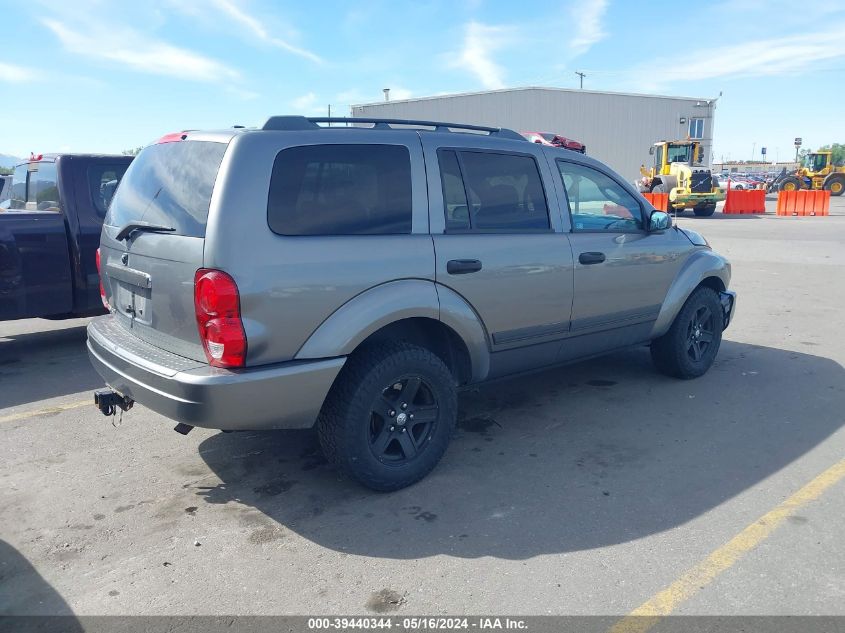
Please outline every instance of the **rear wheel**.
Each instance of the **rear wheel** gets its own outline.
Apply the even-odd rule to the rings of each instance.
[[[781,191],[796,191],[801,189],[801,181],[796,177],[792,176],[786,178],[782,180],[779,187]]]
[[[455,426],[457,414],[457,394],[453,376],[440,358],[427,349],[404,342],[378,343],[359,351],[349,358],[325,402],[317,422],[320,443],[327,458],[341,470],[367,487],[380,491],[396,490],[412,484],[426,476],[438,463],[446,450]]]
[[[667,375],[684,379],[696,378],[707,372],[715,358],[721,343],[723,324],[722,308],[718,293],[712,288],[701,286],[691,294],[678,314],[668,332],[651,343],[651,355],[654,363],[658,370]]]
[[[697,205],[693,210],[695,215],[699,217],[708,217],[713,215],[716,209],[716,203],[705,203],[707,204]]]
[[[841,196],[845,190],[845,175],[841,174],[837,174],[829,177],[825,183],[823,188],[829,191],[831,196]]]

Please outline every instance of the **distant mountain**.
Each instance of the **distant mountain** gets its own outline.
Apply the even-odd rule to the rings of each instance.
[[[10,168],[16,165],[24,161],[19,158],[9,155],[4,154],[0,154],[0,167],[6,168]]]

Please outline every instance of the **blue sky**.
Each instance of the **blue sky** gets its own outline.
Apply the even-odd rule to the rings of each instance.
[[[172,130],[258,124],[273,113],[325,114],[328,103],[336,114],[347,114],[350,104],[381,100],[383,87],[391,87],[393,99],[526,85],[578,87],[577,69],[586,72],[585,88],[704,97],[723,95],[717,104],[715,158],[747,159],[767,145],[769,160],[793,155],[793,138],[800,135],[809,148],[845,139],[845,0],[801,6],[792,1],[736,0],[702,3],[564,0],[534,3],[485,0],[275,2],[271,0],[65,0],[52,2],[1,2],[4,30],[0,59],[0,90],[3,94],[0,152],[23,156],[31,151],[116,151],[142,145]]]

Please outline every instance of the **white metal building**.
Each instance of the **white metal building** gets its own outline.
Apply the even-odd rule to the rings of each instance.
[[[638,178],[640,164],[651,164],[652,159],[647,150],[655,141],[683,139],[688,137],[701,139],[706,160],[711,161],[715,105],[715,99],[604,92],[574,89],[528,87],[510,89],[379,102],[352,106],[352,116],[433,120],[510,128],[519,131],[551,132],[585,143],[588,154],[608,164],[630,182]]]

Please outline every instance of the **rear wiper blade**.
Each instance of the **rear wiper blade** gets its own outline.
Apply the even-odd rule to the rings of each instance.
[[[137,231],[156,232],[174,232],[176,228],[140,221],[139,221],[129,223],[122,227],[116,236],[116,240],[124,240],[128,238]]]

